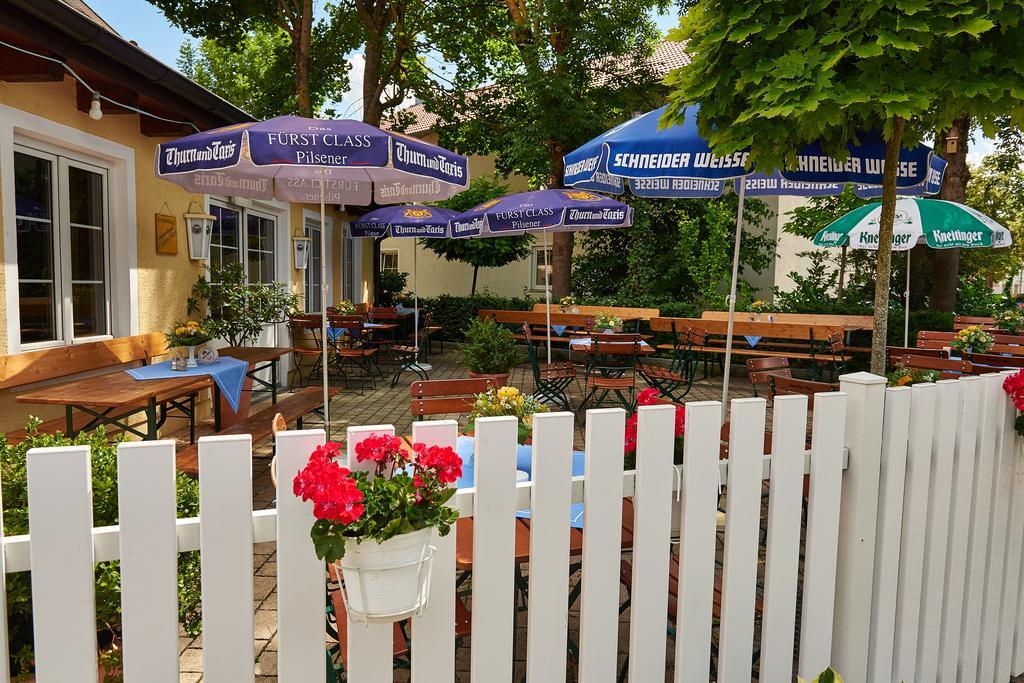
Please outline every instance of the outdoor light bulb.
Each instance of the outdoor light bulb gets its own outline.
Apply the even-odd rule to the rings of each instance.
[[[99,120],[102,118],[103,114],[101,106],[100,96],[98,92],[93,92],[90,106],[89,115],[93,120]]]

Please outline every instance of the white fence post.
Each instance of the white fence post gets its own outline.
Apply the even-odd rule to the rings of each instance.
[[[725,543],[723,561],[721,619],[719,631],[719,654],[718,681],[744,681],[751,676],[760,524],[762,481],[762,463],[766,401],[762,398],[735,399],[731,402]]]
[[[175,441],[140,441],[120,444],[117,449],[117,462],[122,616],[124,637],[123,672],[126,682],[138,681],[175,683],[179,680],[178,633],[178,609],[175,456]]]
[[[667,640],[666,621],[668,599],[673,473],[672,469],[674,448],[675,407],[670,405],[638,407],[636,479],[634,498],[634,517],[629,652],[629,679],[633,681],[651,681],[664,679]]]
[[[585,521],[580,616],[580,680],[589,683],[614,680],[617,661],[619,589],[621,548],[623,455],[625,411],[619,408],[587,410],[585,445],[586,456],[585,469],[586,484],[584,494]]]
[[[801,639],[799,655],[799,673],[810,681],[830,664],[836,575],[836,560],[842,483],[846,396],[838,392],[816,394],[813,422],[802,603],[801,618]]]
[[[764,611],[762,620],[760,678],[766,681],[789,680],[792,676],[799,572],[807,412],[807,396],[778,396],[774,401],[772,430],[773,434],[764,587]]]
[[[867,681],[868,646],[870,633],[874,559],[879,487],[882,426],[886,378],[861,372],[840,377],[841,390],[848,395],[845,435],[845,445],[849,452],[848,468],[844,478],[841,501],[833,640],[832,664],[849,681]]]
[[[432,576],[427,608],[412,620],[412,651],[411,672],[412,680],[418,683],[424,681],[450,682],[455,680],[455,589],[456,571],[455,560],[457,527],[453,524],[449,533],[445,538],[435,535],[432,542],[436,549],[433,557]],[[458,422],[454,420],[416,421],[412,426],[413,443],[422,443],[428,446],[455,447],[458,435]]]
[[[385,623],[366,623],[355,621],[347,614],[347,643],[342,645],[347,648],[347,675],[349,680],[365,683],[384,683],[393,679],[393,625]],[[345,465],[352,471],[371,471],[376,464],[372,462],[357,463],[354,446],[369,436],[376,434],[394,435],[395,431],[393,425],[372,425],[366,426],[348,427],[345,461]]]
[[[532,477],[529,586],[530,608],[528,612],[527,645],[527,682],[532,683],[559,683],[564,680],[567,665],[566,648],[568,625],[568,570],[569,566],[572,462],[574,417],[571,412],[535,414],[533,427]]]
[[[911,403],[911,387],[894,387],[886,390],[881,452],[877,531],[874,564],[874,582],[869,646],[868,681],[875,683],[889,683],[892,675],[900,559],[900,554]]]
[[[254,653],[253,573],[252,568],[253,544],[251,435],[202,437],[199,441],[199,477],[201,522],[200,529],[201,578],[203,604],[203,677],[212,681],[252,682],[255,678]]]
[[[996,668],[996,679],[1008,679],[1012,674],[1012,663],[1021,574],[1021,552],[1024,539],[1024,461],[1021,457],[1021,441],[1013,427],[1017,411],[1009,399],[1004,398],[1006,408],[1009,412],[1006,419],[1005,436],[1006,441],[1004,455],[1007,459],[1007,474],[1011,479],[1009,525],[1007,531],[1007,547],[1003,580],[1003,596],[1000,602],[1001,616]]]
[[[323,683],[326,677],[323,653],[325,582],[324,563],[317,558],[310,536],[310,529],[315,520],[312,502],[304,502],[293,493],[293,479],[306,464],[315,448],[325,443],[326,434],[323,429],[279,432],[276,436],[277,474],[277,542],[278,668],[279,679]]]
[[[675,662],[674,673],[675,683],[705,683],[709,681],[714,590],[708,588],[714,586],[721,416],[721,403],[714,401],[690,403],[686,404],[686,428],[684,440],[684,471],[682,479],[682,502],[680,514],[680,550],[679,586],[676,617]]]
[[[29,512],[33,622],[35,657],[35,680],[39,683],[65,683],[69,681],[96,681],[98,674],[92,528],[93,521],[90,450],[86,445],[68,447],[31,449],[27,455],[27,493]]]
[[[978,377],[964,377],[959,382],[959,406],[957,418],[953,471],[953,483],[949,504],[951,519],[947,555],[946,586],[943,596],[942,622],[940,636],[938,680],[942,683],[952,683],[956,681],[958,656],[962,643],[960,632],[963,615],[966,566],[968,558],[968,536],[970,528],[979,414],[982,397],[983,380]]]
[[[929,490],[932,460],[932,443],[935,424],[936,402],[939,390],[935,384],[923,383],[912,386],[909,435],[897,597],[892,679],[916,681],[917,647],[920,622]]]
[[[473,550],[471,679],[472,683],[511,683],[512,679],[515,604],[514,581],[516,489],[516,457],[518,422],[516,417],[488,417],[476,419],[474,466],[475,481]]]

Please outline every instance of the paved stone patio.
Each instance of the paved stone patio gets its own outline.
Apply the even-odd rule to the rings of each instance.
[[[416,378],[410,373],[403,376],[397,387],[389,388],[389,381],[377,380],[376,388],[351,386],[331,401],[332,437],[341,440],[348,425],[377,424],[394,424],[398,434],[410,434],[413,419],[409,412],[408,384]],[[257,683],[277,682],[276,548],[272,542],[254,545],[254,657]],[[253,508],[264,509],[274,506],[275,492],[269,476],[270,447],[265,445],[257,449],[253,461]],[[181,633],[180,642],[181,682],[192,683],[202,681],[202,637],[190,638]],[[430,374],[431,379],[461,378],[467,375],[456,348],[449,344],[445,353],[432,355],[429,360],[434,366]],[[521,680],[525,674],[526,611],[517,613],[516,640],[514,648],[515,680]],[[721,400],[721,375],[696,381],[686,400]],[[469,682],[470,644],[468,640],[458,645],[456,658],[457,680]],[[528,364],[514,368],[510,383],[528,392],[532,391],[534,381]],[[620,664],[628,646],[629,614],[627,609],[620,618]],[[732,380],[733,396],[751,396],[753,390],[743,374]],[[576,447],[583,448],[585,416],[577,414]],[[570,613],[570,635],[578,641],[578,604]],[[574,406],[582,400],[581,387],[573,386],[569,391]],[[408,671],[397,668],[394,681],[408,681]],[[566,680],[576,680],[575,663],[570,659]],[[317,426],[316,420],[308,420],[307,427]],[[670,652],[675,643],[669,638]],[[578,573],[570,581],[579,580]],[[625,599],[624,589],[619,599]],[[263,407],[257,403],[253,410]]]

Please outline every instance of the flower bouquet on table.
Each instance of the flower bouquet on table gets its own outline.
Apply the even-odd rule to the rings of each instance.
[[[472,432],[477,417],[514,416],[519,420],[518,431],[518,443],[525,443],[531,433],[534,413],[547,412],[549,407],[533,396],[524,394],[517,388],[511,386],[491,387],[487,391],[476,395],[467,426],[467,432]]]
[[[624,459],[624,466],[626,470],[636,469],[636,459],[638,420],[638,414],[634,413],[627,420],[625,430]],[[675,404],[675,437],[673,463],[678,465],[682,463],[685,425],[685,407]],[[637,406],[655,405],[662,403],[671,403],[666,399],[660,399],[659,390],[652,388],[641,390],[637,395]]]
[[[565,312],[574,308],[578,306],[577,301],[573,295],[568,295],[559,299],[558,303],[564,313]]]
[[[357,310],[355,304],[348,300],[340,300],[335,307],[339,315],[351,315],[355,314]]]
[[[939,379],[940,373],[935,370],[928,370],[912,368],[907,368],[902,365],[897,365],[894,370],[887,375],[888,382],[888,386],[892,387],[903,386],[910,386],[921,383],[934,383]]]
[[[1024,370],[1021,370],[1011,375],[1007,376],[1003,383],[1003,389],[1013,402],[1016,409],[1015,430],[1019,435],[1024,436]]]
[[[200,321],[189,320],[176,322],[166,335],[168,347],[173,348],[187,347],[188,351],[187,367],[197,367],[195,352],[196,347],[208,342],[214,337]]]
[[[621,332],[623,324],[622,319],[609,313],[601,312],[594,317],[594,329],[597,330]]]
[[[993,320],[999,330],[1011,335],[1017,335],[1019,331],[1024,328],[1024,314],[1018,307],[998,310],[993,311]]]
[[[293,492],[304,501],[312,501],[315,520],[310,533],[317,557],[337,566],[347,608],[354,618],[365,621],[394,622],[419,612],[425,606],[429,588],[432,548],[429,543],[435,528],[441,537],[448,534],[459,513],[447,505],[456,490],[450,486],[462,475],[462,460],[452,448],[414,444],[409,454],[399,438],[389,435],[370,435],[354,447],[357,463],[371,463],[369,471],[353,472],[339,463],[341,444],[329,442],[315,449],[306,465],[293,480]]]
[[[990,350],[994,343],[994,337],[977,325],[973,325],[960,330],[954,337],[950,344],[950,348],[961,353],[985,353]]]

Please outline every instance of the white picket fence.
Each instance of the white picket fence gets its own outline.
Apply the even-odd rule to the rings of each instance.
[[[806,450],[807,398],[795,396],[777,398],[772,413],[772,455],[762,455],[766,401],[740,398],[731,402],[730,461],[720,461],[720,406],[713,401],[687,404],[684,468],[677,474],[672,465],[673,407],[655,406],[640,409],[637,471],[622,472],[624,412],[615,408],[587,412],[585,477],[571,477],[573,416],[564,412],[538,416],[534,422],[533,482],[516,483],[516,422],[508,417],[477,421],[474,489],[460,490],[453,502],[463,516],[473,516],[471,680],[480,683],[511,683],[513,676],[515,510],[532,508],[526,670],[529,682],[564,681],[567,662],[570,504],[583,501],[586,511],[580,604],[579,677],[585,682],[615,681],[620,647],[629,650],[629,681],[663,681],[671,668],[676,682],[717,681],[791,681],[795,672],[808,678],[831,664],[850,681],[1005,681],[1024,670],[1024,575],[1021,571],[1024,530],[1024,464],[1001,374],[888,390],[882,378],[860,373],[842,378],[842,392],[815,396],[811,448]],[[85,448],[37,449],[28,454],[30,536],[3,538],[3,572],[31,571],[38,682],[94,681],[97,662],[93,562],[121,559],[125,681],[153,683],[178,681],[176,556],[178,552],[200,549],[202,562],[204,680],[213,683],[254,681],[252,544],[277,541],[279,681],[324,682],[324,566],[314,556],[308,535],[312,509],[291,495],[290,480],[325,434],[311,429],[277,435],[280,488],[277,510],[252,511],[251,444],[248,437],[207,437],[200,441],[201,519],[175,519],[174,449],[172,442],[124,443],[118,453],[120,526],[92,529],[89,451]],[[412,680],[419,683],[455,681],[455,533],[438,540],[429,608],[412,622]],[[391,626],[348,624],[348,680],[364,683],[393,680]],[[635,508],[628,646],[619,641],[621,496],[633,496]],[[438,420],[414,424],[415,441],[454,446],[458,424]],[[718,549],[717,517],[720,485],[728,493],[723,548]],[[676,619],[668,619],[670,558],[677,560]],[[394,432],[388,425],[349,428],[349,447],[369,433]],[[674,495],[678,497],[679,548],[670,546]],[[0,676],[8,679],[5,637]]]

